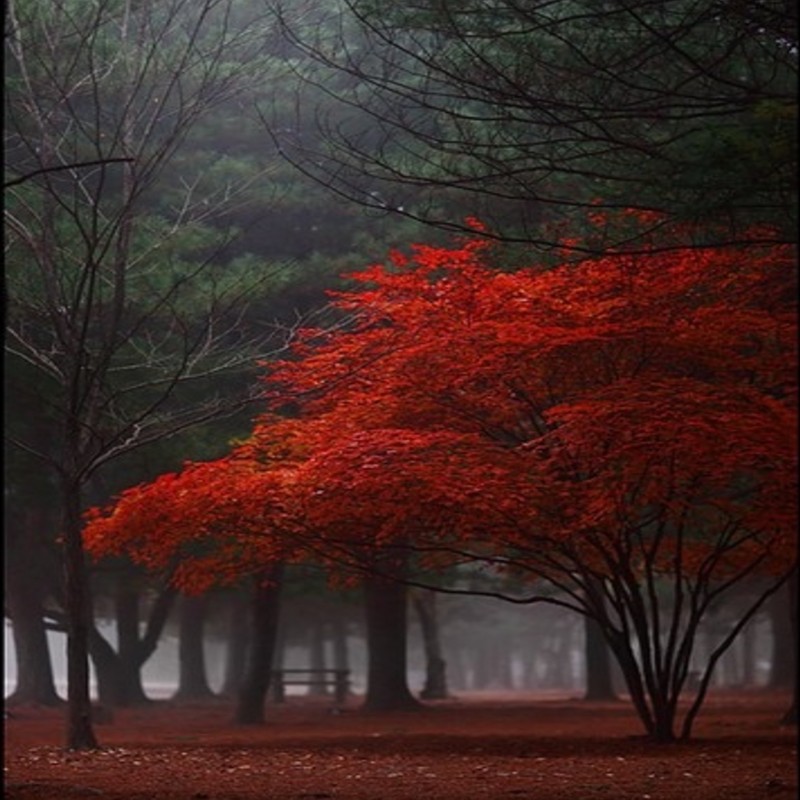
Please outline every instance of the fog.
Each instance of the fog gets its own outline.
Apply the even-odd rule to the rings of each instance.
[[[533,693],[548,696],[580,696],[586,685],[583,621],[576,614],[551,606],[519,606],[491,598],[444,596],[437,597],[441,645],[447,668],[447,684],[453,695],[493,692]],[[769,615],[761,614],[745,630],[719,663],[711,686],[764,686],[769,683],[773,640]],[[280,653],[275,665],[287,668],[309,667],[313,664],[310,642],[315,624],[326,619],[318,616],[321,608],[332,608],[329,602],[302,596],[286,600],[280,632]],[[178,686],[178,642],[176,625],[170,623],[156,650],[143,669],[145,691],[153,699],[169,698]],[[347,663],[351,676],[351,688],[357,694],[364,693],[367,657],[361,606],[351,602],[332,605],[346,620]],[[206,674],[211,689],[218,692],[223,684],[227,652],[225,615],[210,614],[205,641]],[[410,607],[408,635],[408,680],[410,689],[417,694],[424,685],[426,660],[418,618]],[[63,697],[66,692],[65,634],[49,631],[48,636],[57,689]],[[10,621],[6,620],[4,628],[5,697],[12,692],[16,682],[16,662]],[[698,637],[696,657],[700,663],[708,651],[710,633],[708,629]],[[334,666],[333,642],[326,636],[321,647],[325,666]],[[100,620],[99,629],[112,645],[116,645],[115,625]],[[303,687],[287,687],[287,693],[298,695],[308,691]],[[615,674],[615,689],[624,691],[619,674]],[[96,698],[96,681],[92,667],[91,690]]]

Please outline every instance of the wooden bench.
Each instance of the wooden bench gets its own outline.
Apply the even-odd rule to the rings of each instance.
[[[279,703],[285,702],[285,687],[289,685],[320,686],[332,686],[334,690],[334,699],[337,704],[343,704],[346,700],[349,689],[349,669],[315,669],[293,668],[291,669],[276,669],[271,671],[272,683],[272,694],[274,702]]]

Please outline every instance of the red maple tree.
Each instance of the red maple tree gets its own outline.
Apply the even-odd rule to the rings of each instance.
[[[599,621],[648,734],[661,741],[689,737],[716,662],[746,623],[794,569],[796,500],[794,253],[784,245],[706,249],[660,247],[546,268],[496,269],[493,245],[478,237],[451,249],[418,246],[350,277],[358,286],[333,298],[350,323],[332,332],[305,330],[292,359],[267,367],[273,409],[291,403],[298,418],[278,423],[272,414],[257,423],[247,449],[249,464],[260,464],[247,481],[221,477],[227,497],[202,526],[203,534],[218,539],[221,513],[267,526],[264,508],[280,509],[281,528],[303,543],[294,554],[367,571],[386,564],[385,553],[414,553],[423,566],[475,561],[530,580],[530,601],[557,602]],[[701,668],[700,687],[678,727],[678,702],[690,668],[696,633],[711,603],[755,575],[759,580],[756,596]],[[117,518],[117,532],[98,533],[120,513],[125,497],[110,516],[99,515],[89,526],[89,542],[108,542],[136,524]],[[170,519],[173,542],[189,536],[205,505],[189,503],[187,529]],[[282,468],[257,454],[274,451],[276,439],[291,449]],[[161,552],[149,532],[138,555],[145,560]],[[201,470],[197,468],[199,494],[212,496]],[[168,494],[184,488],[175,477],[161,487]]]

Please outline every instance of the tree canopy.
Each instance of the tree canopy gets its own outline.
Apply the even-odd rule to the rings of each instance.
[[[298,85],[297,122],[272,126],[284,154],[302,171],[354,202],[450,229],[460,228],[458,209],[482,217],[495,237],[551,248],[565,224],[575,231],[586,205],[597,201],[604,209],[630,207],[659,212],[674,221],[726,223],[726,228],[696,229],[696,238],[706,244],[740,241],[753,223],[775,224],[789,241],[796,237],[796,142],[797,36],[795,4],[779,0],[751,4],[698,0],[585,2],[581,0],[407,3],[389,8],[372,0],[346,0],[311,11],[305,4],[279,0],[272,4],[294,55]],[[618,245],[632,232],[607,229],[605,242]],[[316,126],[318,136],[308,137],[308,126]]]

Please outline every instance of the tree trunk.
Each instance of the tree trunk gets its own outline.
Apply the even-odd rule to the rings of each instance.
[[[309,660],[309,665],[311,669],[326,669],[326,661],[325,644],[326,640],[324,623],[317,619],[315,619],[310,622],[308,630]],[[321,685],[312,685],[308,687],[308,694],[311,696],[325,696],[329,695],[328,686]]]
[[[365,710],[376,711],[407,710],[421,707],[407,687],[407,588],[400,583],[370,575],[364,584],[368,656],[367,690],[364,706]]]
[[[333,667],[340,670],[349,670],[349,654],[347,636],[347,626],[341,610],[338,608],[335,614],[331,621],[332,645]]]
[[[42,545],[55,526],[52,515],[39,508],[21,508],[16,503],[14,509],[6,509],[5,528],[5,592],[6,614],[11,621],[16,663],[16,685],[14,691],[6,700],[7,705],[28,704],[52,707],[64,703],[56,691],[51,657],[48,644],[44,610],[45,587],[47,583],[46,561],[49,554]]]
[[[740,635],[741,647],[741,677],[744,687],[752,687],[756,685],[756,661],[755,648],[756,626],[755,620],[751,620],[745,627]]]
[[[494,653],[495,672],[497,684],[499,688],[511,691],[515,690],[513,671],[513,657],[512,652],[508,645],[499,641]]]
[[[150,612],[144,637],[139,637],[140,613],[140,591],[124,584],[119,588],[115,598],[116,621],[118,637],[118,647],[116,651],[94,625],[90,630],[89,649],[97,677],[100,704],[112,707],[132,707],[150,702],[143,689],[141,670],[156,648],[176,595],[176,590],[167,583],[157,596]]]
[[[12,567],[7,571],[6,582],[7,613],[11,621],[17,671],[15,691],[5,700],[7,705],[31,704],[52,707],[63,703],[56,690],[42,605],[38,590],[27,580],[26,576]]]
[[[241,689],[247,664],[248,650],[248,596],[245,591],[238,589],[230,598],[230,611],[224,680],[221,694],[225,696],[236,697]]]
[[[173,698],[180,701],[195,701],[204,700],[214,696],[207,679],[204,648],[204,633],[205,621],[208,605],[208,594],[197,596],[184,595],[181,600],[179,626],[179,687]]]
[[[119,669],[118,684],[118,692],[115,705],[122,707],[129,707],[149,703],[142,684],[141,668],[145,660],[139,635],[140,613],[140,591],[134,587],[123,585],[116,590],[115,605],[118,639]]]
[[[788,584],[778,591],[770,600],[767,608],[770,621],[772,637],[772,650],[769,680],[769,686],[773,688],[789,688],[793,686],[796,672],[796,647],[786,647],[786,643],[793,640],[793,630],[792,615],[794,607],[790,598],[790,588]]]
[[[284,569],[283,564],[277,563],[257,577],[257,583],[253,590],[250,620],[251,629],[249,655],[246,672],[238,697],[234,721],[239,724],[263,724],[265,720],[264,706],[271,679],[271,672],[276,653],[276,645],[280,612],[280,602]]]
[[[788,582],[789,605],[792,634],[791,642],[793,651],[796,655],[799,641],[798,633],[798,611],[797,607],[798,599],[798,569],[795,568]],[[793,691],[792,702],[781,720],[782,724],[788,725],[792,724],[796,725],[798,721],[798,681],[799,677],[797,668],[794,670]]]
[[[438,621],[436,592],[430,591],[421,591],[417,590],[412,593],[412,599],[419,619],[426,659],[426,682],[419,696],[424,699],[446,699],[448,695],[446,676],[446,663],[443,657]]]
[[[95,749],[99,746],[92,727],[91,716],[88,645],[91,609],[88,577],[81,537],[82,526],[80,489],[78,482],[64,479],[62,483],[62,527],[65,573],[65,609],[67,620],[67,678],[68,682],[66,743],[68,748],[74,750]]]
[[[101,705],[111,707],[116,706],[116,702],[120,692],[119,687],[121,683],[119,657],[110,644],[94,625],[90,628],[89,639],[89,651],[95,670],[98,698]]]
[[[583,699],[591,701],[611,701],[617,699],[613,684],[610,654],[602,627],[595,619],[584,616],[586,671],[586,691]]]

